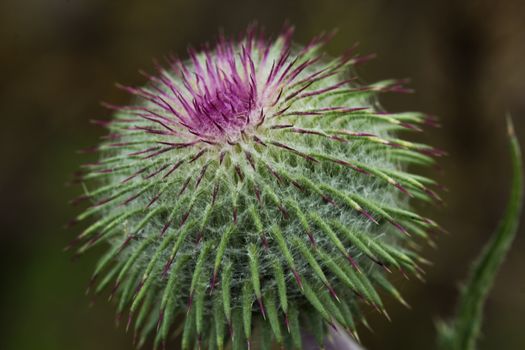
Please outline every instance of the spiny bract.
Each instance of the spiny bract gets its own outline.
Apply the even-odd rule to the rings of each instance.
[[[93,204],[75,219],[98,218],[77,237],[80,253],[100,243],[109,242],[111,247],[96,266],[97,292],[109,286],[118,303],[119,316],[129,307],[128,328],[133,321],[139,345],[156,329],[155,345],[165,342],[170,336],[181,334],[183,348],[198,346],[221,349],[231,342],[234,348],[269,346],[270,341],[301,349],[301,331],[312,332],[321,343],[328,327],[341,326],[357,338],[356,323],[366,322],[358,307],[361,301],[386,314],[375,286],[381,286],[404,304],[404,300],[383,275],[393,269],[419,276],[417,246],[412,237],[424,237],[438,225],[408,209],[407,197],[435,201],[434,181],[405,171],[406,164],[428,165],[442,152],[434,148],[398,139],[394,133],[400,129],[418,131],[421,124],[433,125],[436,121],[420,113],[385,113],[374,99],[382,91],[405,92],[401,81],[389,80],[367,85],[359,83],[351,68],[370,57],[353,55],[354,47],[336,59],[319,52],[331,35],[320,35],[303,47],[291,44],[292,30],[288,26],[276,40],[269,39],[252,26],[238,42],[220,36],[215,48],[205,47],[201,54],[189,49],[189,60],[170,59],[168,67],[159,69],[144,88],[120,86],[137,97],[131,106],[108,106],[116,111],[112,120],[99,123],[111,130],[97,150],[101,160],[85,165],[79,181],[86,183],[86,194],[79,199],[90,199]]]

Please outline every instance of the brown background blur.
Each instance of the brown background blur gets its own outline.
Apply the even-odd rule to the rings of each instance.
[[[374,334],[363,328],[360,333],[368,349],[429,349],[434,343],[434,319],[451,314],[457,294],[457,282],[465,276],[469,264],[493,230],[504,209],[509,183],[509,161],[505,137],[505,113],[512,113],[518,134],[525,145],[525,1],[513,0],[490,1],[418,0],[303,1],[267,0],[206,1],[2,0],[0,4],[0,243],[1,282],[0,289],[0,350],[131,349],[131,336],[113,325],[114,306],[99,298],[91,309],[84,290],[99,252],[91,252],[73,264],[62,249],[75,233],[61,228],[77,211],[66,204],[81,189],[63,186],[73,171],[90,157],[77,155],[74,150],[94,144],[102,132],[88,123],[89,118],[108,118],[108,112],[98,105],[101,100],[125,104],[130,97],[113,87],[116,81],[128,84],[145,83],[137,69],[152,69],[151,60],[172,52],[184,57],[186,47],[214,39],[220,27],[234,35],[255,19],[275,35],[287,18],[297,27],[296,41],[303,43],[322,30],[340,29],[327,51],[335,55],[359,40],[361,53],[377,52],[379,58],[359,68],[360,75],[368,82],[384,78],[412,78],[413,95],[387,95],[381,100],[390,111],[419,110],[440,116],[444,127],[427,131],[425,140],[448,151],[451,155],[442,161],[443,174],[433,174],[450,189],[445,209],[424,208],[452,233],[438,238],[439,250],[425,249],[435,265],[428,269],[427,282],[397,280],[413,310],[407,310],[390,299],[386,300],[392,323],[370,311]],[[520,232],[487,303],[480,349],[525,349],[525,226],[523,220]]]

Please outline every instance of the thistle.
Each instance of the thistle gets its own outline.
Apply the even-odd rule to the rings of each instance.
[[[200,54],[190,49],[188,60],[170,58],[166,67],[159,66],[145,87],[118,86],[136,96],[133,104],[125,106],[106,105],[115,112],[111,121],[94,121],[110,130],[101,145],[93,149],[100,155],[99,161],[84,165],[79,180],[85,184],[85,195],[79,198],[93,202],[75,221],[95,218],[74,241],[80,254],[98,244],[109,243],[110,248],[100,260],[92,277],[96,293],[108,288],[117,302],[119,316],[130,309],[126,327],[133,327],[140,346],[152,332],[156,346],[179,334],[184,350],[194,346],[223,349],[231,343],[234,348],[269,347],[273,341],[289,348],[301,348],[301,331],[309,331],[322,343],[328,327],[344,328],[357,339],[356,324],[367,322],[359,308],[365,304],[387,316],[377,289],[384,289],[405,305],[405,301],[385,276],[394,270],[420,277],[425,260],[418,256],[418,238],[430,241],[429,232],[440,228],[436,223],[410,210],[409,197],[431,202],[439,200],[434,181],[405,171],[408,165],[431,165],[442,152],[429,146],[398,139],[397,131],[421,131],[421,125],[436,125],[436,120],[421,113],[385,113],[375,99],[380,92],[407,92],[401,81],[387,80],[371,84],[360,84],[352,68],[372,57],[354,55],[355,46],[336,59],[319,52],[332,35],[319,35],[304,46],[292,45],[293,28],[286,27],[278,38],[272,40],[252,26],[238,42],[220,36],[214,48],[206,46]]]

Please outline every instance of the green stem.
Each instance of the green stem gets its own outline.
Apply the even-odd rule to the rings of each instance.
[[[511,119],[507,118],[507,123],[512,162],[512,187],[505,214],[497,229],[479,256],[473,264],[467,281],[462,289],[455,318],[449,323],[442,322],[438,323],[438,348],[446,350],[473,350],[479,335],[482,321],[483,306],[493,284],[496,275],[509,250],[517,231],[523,200],[523,178],[520,146],[515,134]]]

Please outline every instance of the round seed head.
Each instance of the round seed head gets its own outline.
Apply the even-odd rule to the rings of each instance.
[[[133,327],[141,344],[153,332],[156,344],[164,342],[175,332],[181,333],[183,349],[196,345],[223,348],[230,341],[240,347],[271,340],[300,347],[300,329],[307,329],[322,340],[327,327],[341,326],[357,338],[356,323],[366,322],[359,308],[364,303],[387,315],[376,289],[381,287],[402,302],[406,303],[384,275],[395,270],[419,276],[421,259],[415,251],[417,237],[428,239],[427,232],[439,228],[434,222],[413,212],[408,203],[409,196],[424,201],[440,200],[432,189],[433,180],[407,172],[407,165],[430,165],[443,153],[435,148],[397,138],[398,131],[421,131],[420,126],[436,122],[422,113],[385,113],[375,99],[380,92],[407,92],[401,81],[387,80],[371,84],[360,84],[352,67],[371,57],[356,55],[354,47],[335,59],[320,51],[331,35],[319,35],[304,46],[292,45],[292,28],[287,27],[277,39],[266,38],[256,27],[250,27],[239,42],[221,36],[215,46],[198,52],[190,50],[188,60],[171,59],[164,67],[159,66],[144,87],[119,86],[136,97],[130,106],[107,105],[115,112],[111,121],[99,122],[110,132],[96,149],[100,161],[85,165],[79,180],[85,183],[86,193],[78,199],[89,199],[92,203],[76,220],[93,219],[75,241],[79,254],[100,243],[109,243],[109,250],[101,259],[93,275],[97,292],[107,287],[118,304],[118,313],[129,312],[128,327]]]

